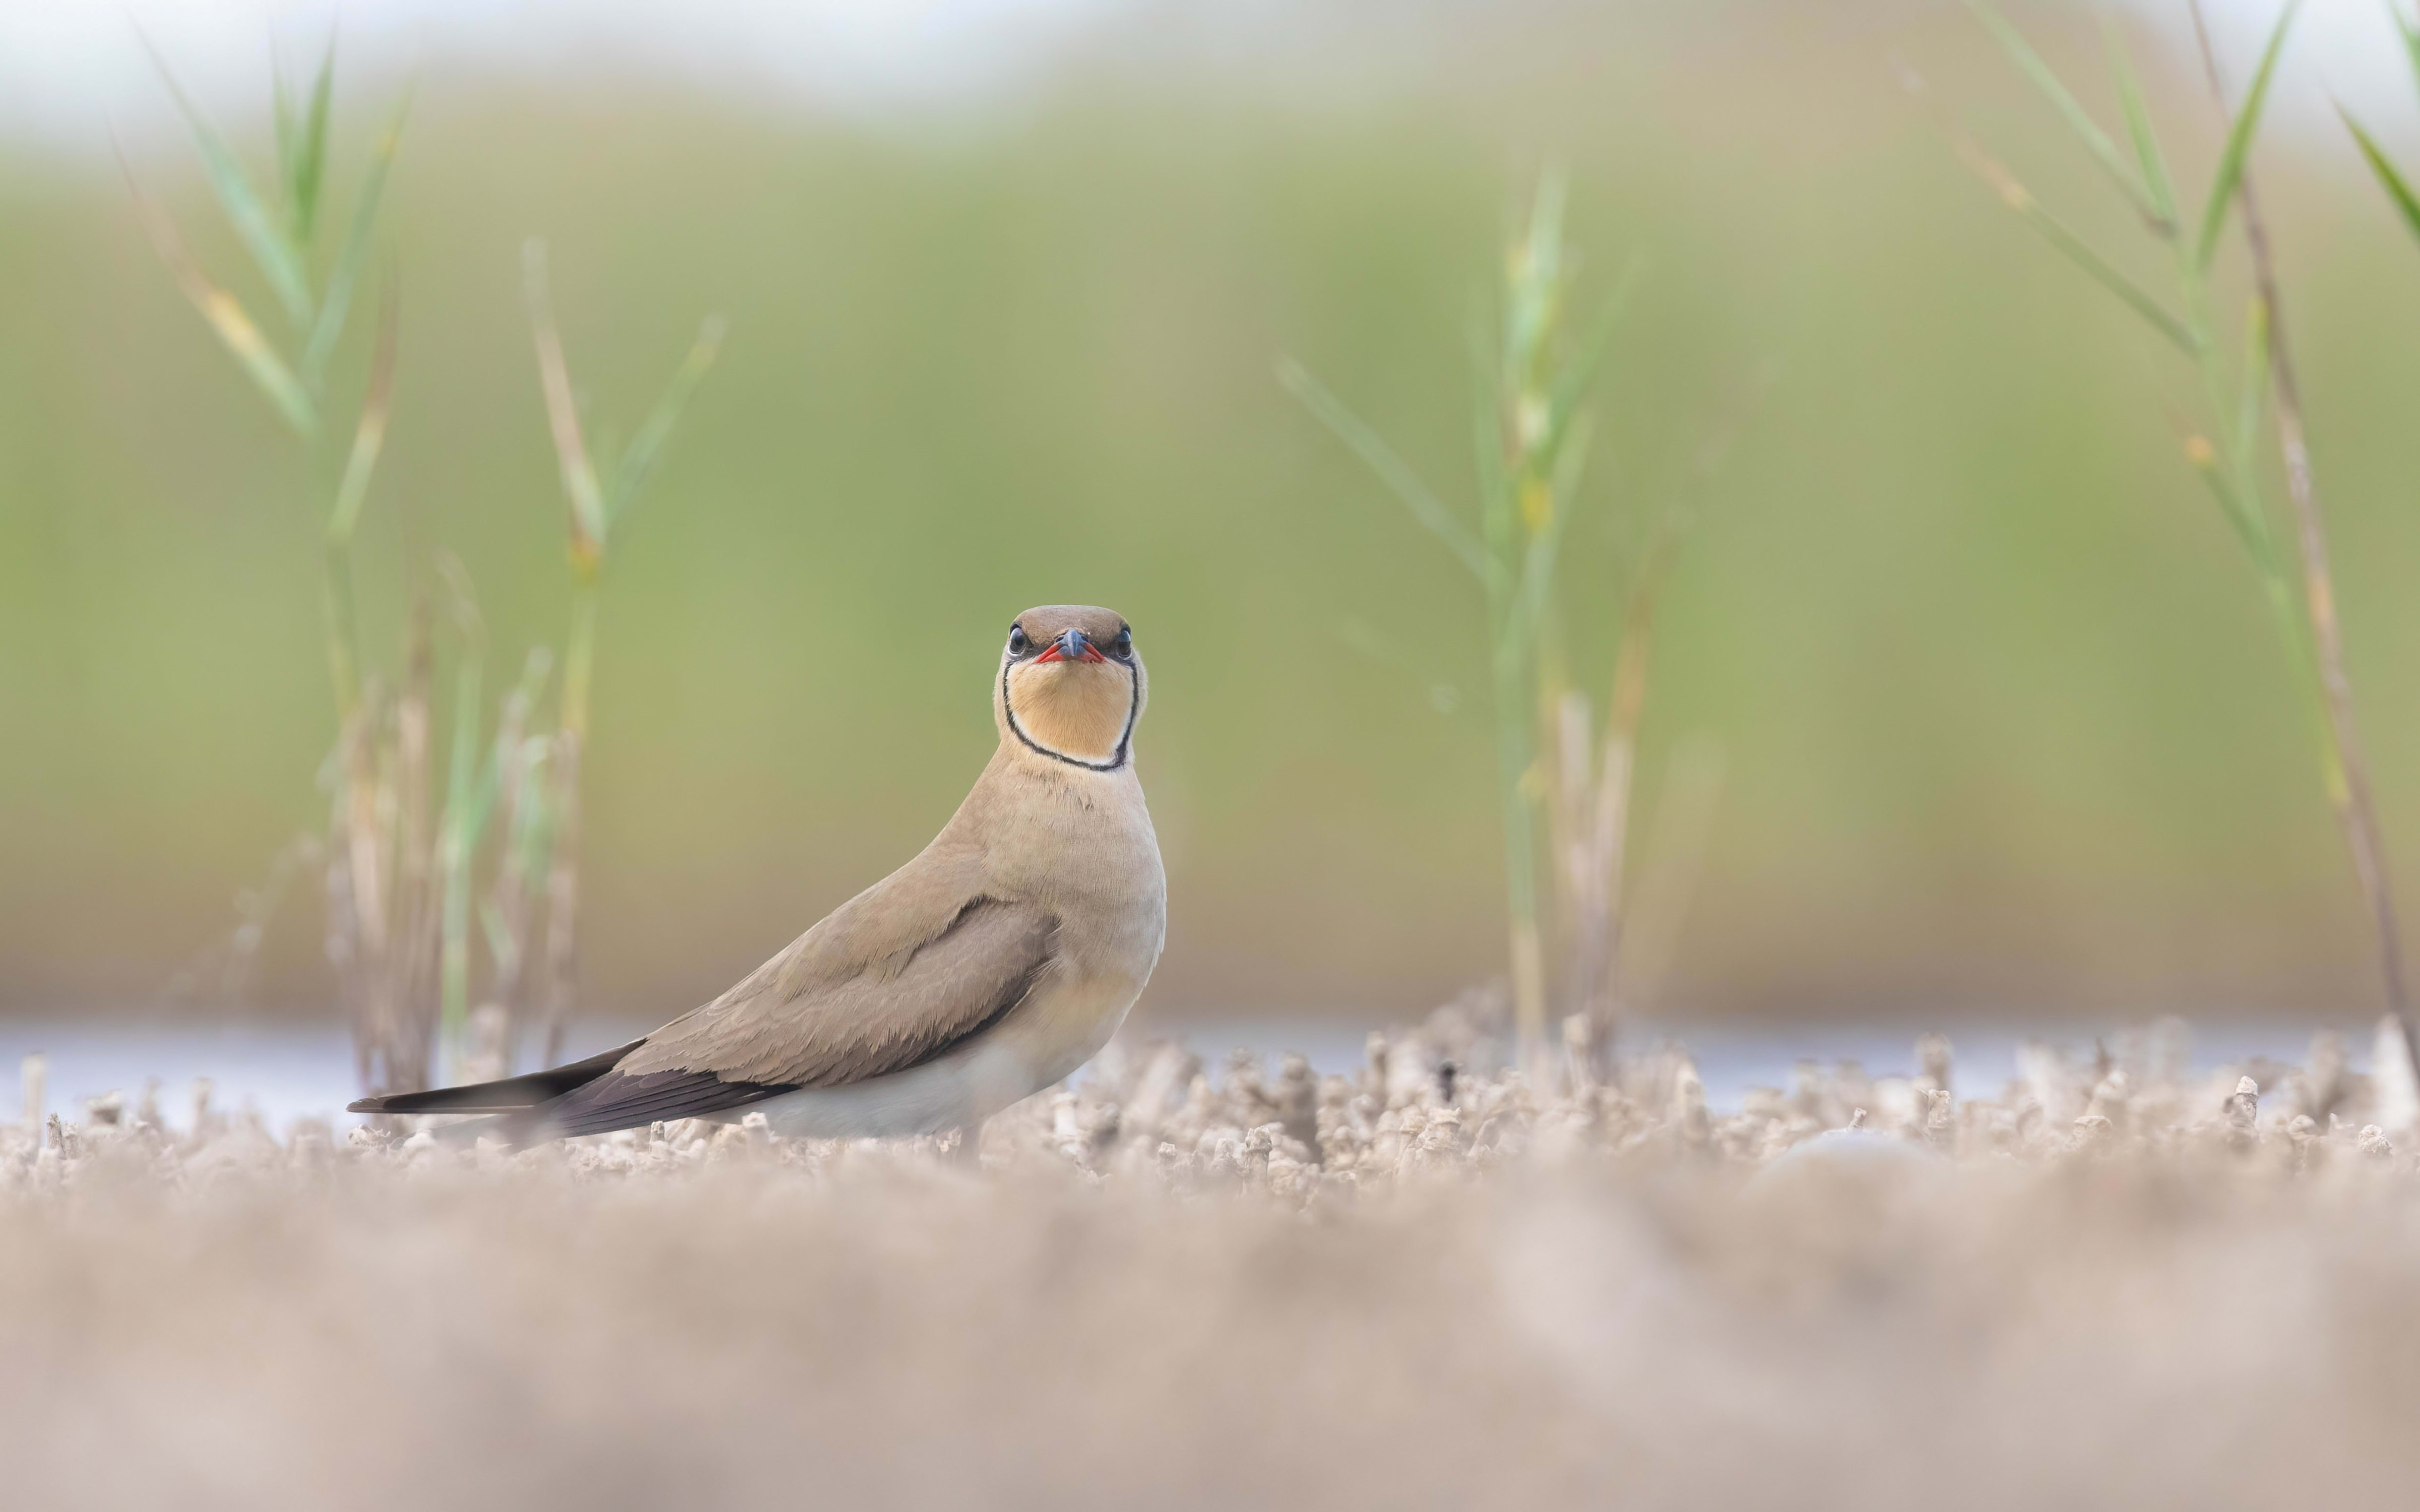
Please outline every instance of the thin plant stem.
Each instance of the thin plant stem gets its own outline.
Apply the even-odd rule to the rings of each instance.
[[[357,1082],[365,1088],[371,1087],[371,1053],[366,1038],[360,1033],[365,997],[351,893],[352,861],[349,825],[352,795],[348,772],[350,735],[340,732],[337,747],[326,771],[331,810],[323,856],[323,949],[337,977],[340,1011],[351,1030]]]
[[[584,742],[588,732],[590,694],[597,609],[598,585],[593,573],[582,574],[574,586],[561,707],[561,729]]]
[[[2343,657],[2341,626],[2296,376],[2285,337],[2275,261],[2249,162],[2263,103],[2301,0],[2288,0],[2274,23],[2241,104],[2230,110],[2200,0],[2187,0],[2207,81],[2226,130],[2226,146],[2191,239],[2173,213],[2165,167],[2121,39],[2113,23],[2103,30],[2154,212],[2149,224],[2172,248],[2184,316],[2175,320],[2087,249],[2053,237],[2056,245],[2195,357],[2221,447],[2200,435],[2188,436],[2186,449],[2257,569],[2312,727],[2327,792],[2371,918],[2389,1013],[2404,1036],[2415,1075],[2420,1077],[2420,1044],[2412,1043],[2405,970],[2387,861]],[[2231,394],[2211,322],[2209,269],[2231,206],[2241,216],[2256,292],[2246,317],[2243,371]],[[2288,566],[2266,508],[2256,458],[2264,396],[2273,396],[2297,560]],[[1976,0],[2005,48],[2076,117],[2071,103],[2019,39]],[[2031,201],[2004,171],[1983,159],[1978,164],[2020,209]]]
[[[1528,795],[1532,760],[1528,726],[1531,687],[1519,645],[1508,634],[1500,639],[1493,662],[1498,733],[1497,744],[1499,792],[1504,831],[1510,953],[1516,1031],[1525,1070],[1544,1054],[1545,994],[1543,949],[1537,913],[1535,817]]]
[[[546,806],[543,760],[535,754],[546,743],[528,738],[527,727],[535,701],[551,669],[551,656],[538,648],[527,659],[520,687],[507,698],[501,712],[493,754],[498,861],[488,903],[483,912],[492,967],[488,999],[481,1011],[491,1019],[496,1060],[492,1075],[511,1075],[525,1011],[533,863],[543,850],[542,834]]]
[[[524,285],[541,381],[567,514],[567,548],[573,580],[572,614],[552,761],[547,939],[546,1057],[558,1058],[575,1000],[581,772],[587,737],[598,584],[606,561],[610,536],[654,469],[685,403],[714,361],[725,330],[721,316],[709,316],[637,435],[610,470],[601,470],[580,420],[574,389],[551,304],[545,242],[533,237],[523,248]]]
[[[554,832],[548,888],[547,971],[548,982],[545,1023],[545,1058],[550,1064],[558,1059],[576,1002],[578,868],[581,833],[580,781],[588,728],[588,709],[597,613],[597,586],[593,569],[577,573],[552,773]]]
[[[396,959],[391,1073],[393,1085],[408,1091],[427,1086],[435,1027],[434,1005],[440,934],[436,828],[429,800],[432,748],[431,692],[434,656],[429,608],[425,594],[415,601],[408,628],[405,672],[395,711],[394,847],[396,884],[395,924],[399,928],[401,949]]]
[[[429,797],[430,667],[424,615],[409,633],[402,685],[388,691],[370,673],[355,599],[353,541],[385,435],[396,360],[397,299],[389,280],[360,411],[348,447],[331,433],[328,364],[346,329],[355,289],[373,257],[381,195],[397,143],[409,89],[395,106],[360,177],[349,222],[322,279],[315,278],[317,230],[323,225],[335,51],[330,43],[303,103],[288,94],[279,74],[272,101],[277,150],[275,195],[264,195],[156,52],[153,59],[185,119],[221,209],[277,298],[294,331],[282,347],[232,292],[200,267],[165,208],[126,174],[147,237],[188,300],[297,439],[317,501],[325,501],[318,554],[323,650],[334,706],[335,741],[326,778],[331,809],[326,860],[326,948],[355,1041],[357,1069],[371,1090],[426,1086],[439,979],[439,914]]]
[[[390,1087],[384,1026],[388,1014],[388,887],[382,873],[382,840],[385,830],[380,810],[377,753],[378,700],[365,687],[352,717],[340,728],[338,779],[344,813],[340,826],[348,872],[341,896],[343,929],[351,935],[348,953],[356,985],[354,1028],[366,1086],[374,1090]],[[332,892],[331,910],[338,907],[338,898]]]
[[[459,637],[445,803],[439,823],[437,868],[442,897],[438,1035],[455,1071],[463,1061],[469,1010],[472,867],[486,812],[477,756],[484,667],[483,638],[463,574],[449,561]]]
[[[1551,169],[1541,177],[1526,230],[1506,251],[1495,342],[1474,328],[1481,395],[1473,411],[1480,530],[1475,539],[1386,442],[1295,363],[1280,363],[1279,380],[1384,481],[1419,523],[1445,541],[1480,583],[1485,597],[1513,1016],[1521,1070],[1542,1087],[1551,1072],[1546,1033],[1547,979],[1540,911],[1538,835],[1543,792],[1555,784],[1539,768],[1533,721],[1544,717],[1551,701],[1539,674],[1556,566],[1587,450],[1582,404],[1637,270],[1635,259],[1575,352],[1565,350],[1563,321],[1570,262],[1562,239],[1563,182]],[[1568,811],[1549,813],[1568,840]],[[1550,836],[1550,856],[1568,849]]]
[[[2246,165],[2235,189],[2260,313],[2267,331],[2270,381],[2276,403],[2276,423],[2302,571],[2303,603],[2326,716],[2329,794],[2372,918],[2388,1011],[2402,1032],[2416,1075],[2420,1075],[2420,1043],[2413,1042],[2398,924],[2387,860],[2343,656],[2342,637],[2326,534],[2308,448],[2296,377],[2286,334],[2273,255],[2250,167]],[[2189,0],[2208,84],[2224,112],[2225,90],[2200,0]]]
[[[1593,805],[1596,825],[1590,843],[1589,885],[1594,914],[1575,964],[1577,1006],[1590,1021],[1592,1042],[1608,1048],[1612,1043],[1621,1007],[1619,992],[1625,861],[1635,779],[1637,738],[1647,694],[1652,628],[1658,582],[1652,567],[1636,590],[1620,645],[1609,693],[1598,790]]]

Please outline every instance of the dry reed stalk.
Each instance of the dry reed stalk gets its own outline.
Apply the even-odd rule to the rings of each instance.
[[[209,997],[222,1004],[240,1005],[247,1001],[267,933],[298,873],[322,860],[323,838],[318,832],[305,830],[276,852],[259,883],[238,888],[234,900],[235,926],[225,937],[202,949],[167,983],[162,995],[164,1002],[178,1002],[203,994],[206,977]]]
[[[393,1019],[388,1055],[392,1089],[413,1090],[429,1086],[438,982],[440,917],[434,822],[429,796],[432,775],[430,699],[434,656],[430,608],[425,594],[415,597],[409,623],[406,673],[394,716],[393,789],[396,810],[393,832],[395,896],[390,923],[397,947],[391,955]]]
[[[552,841],[548,885],[544,1056],[550,1065],[559,1060],[576,1002],[577,981],[576,919],[579,897],[580,788],[582,732],[568,727],[556,734],[551,758]]]
[[[1544,741],[1554,754],[1553,780],[1546,793],[1550,853],[1559,907],[1559,918],[1568,947],[1566,1018],[1578,1011],[1580,975],[1576,964],[1584,951],[1583,940],[1604,909],[1601,889],[1591,888],[1597,826],[1591,804],[1595,717],[1590,698],[1577,688],[1566,688],[1557,696],[1541,699],[1542,707],[1552,715]]]
[[[354,1029],[366,1088],[377,1091],[387,1086],[393,1073],[387,1053],[392,1038],[391,984],[386,804],[381,794],[380,731],[385,710],[384,689],[372,680],[342,734],[340,778],[344,809],[341,825],[348,872],[341,888],[331,894],[331,909],[343,903],[347,941],[342,953],[352,968]]]
[[[321,840],[305,832],[285,846],[272,860],[269,873],[257,887],[241,889],[237,899],[238,927],[228,943],[217,991],[223,1001],[241,1001],[246,995],[267,931],[297,872],[321,858]]]
[[[1658,802],[1637,850],[1641,862],[1634,878],[1625,884],[1618,966],[1619,1010],[1633,1014],[1651,1011],[1670,972],[1702,872],[1724,786],[1726,757],[1721,741],[1699,734],[1674,742],[1668,755]]]
[[[350,839],[351,790],[349,766],[350,736],[347,732],[323,770],[323,782],[328,792],[329,818],[322,856],[323,952],[336,976],[339,1014],[349,1028],[354,1051],[356,1082],[365,1089],[371,1088],[372,1056],[368,1041],[362,1031],[367,1013],[366,991],[361,951],[360,919],[353,892],[354,857]]]
[[[1552,796],[1561,865],[1555,874],[1564,900],[1566,1013],[1578,1017],[1601,1069],[1613,1050],[1628,988],[1624,978],[1632,908],[1628,876],[1639,734],[1648,698],[1655,628],[1664,585],[1695,517],[1685,502],[1674,502],[1654,517],[1642,560],[1628,589],[1602,730],[1595,727],[1588,697],[1573,689],[1555,702],[1556,793]],[[1719,473],[1740,431],[1778,373],[1771,362],[1760,365],[1732,417],[1701,447],[1694,467],[1700,486]],[[1695,796],[1685,782],[1665,798],[1668,810]],[[1676,822],[1674,811],[1658,815],[1660,825]]]
[[[1632,814],[1638,732],[1645,705],[1659,564],[1643,576],[1626,614],[1602,732],[1595,732],[1589,699],[1574,690],[1559,701],[1557,741],[1560,756],[1556,808],[1562,815],[1561,887],[1567,933],[1566,988],[1569,1013],[1587,1025],[1586,1040],[1599,1057],[1610,1054],[1618,1031],[1624,907],[1624,873]]]
[[[529,928],[529,893],[525,860],[520,847],[512,842],[522,823],[521,809],[524,791],[535,776],[531,764],[521,754],[528,702],[518,697],[508,702],[501,717],[498,737],[500,781],[497,820],[504,841],[486,907],[491,968],[484,1004],[505,1013],[508,1023],[520,1006],[520,990]]]
[[[498,863],[483,915],[491,965],[488,994],[473,1019],[473,1054],[490,1077],[510,1074],[528,1011],[529,963],[535,887],[548,850],[545,752],[551,742],[527,734],[531,711],[551,670],[551,659],[543,650],[532,651],[520,685],[509,695],[501,712],[493,759],[497,786]]]
[[[436,802],[436,653],[427,595],[415,596],[404,634],[400,677],[383,683],[365,664],[354,587],[354,538],[387,429],[396,351],[397,299],[388,280],[362,403],[348,447],[327,424],[328,371],[372,252],[377,217],[409,97],[399,100],[373,146],[335,255],[323,263],[314,255],[326,168],[334,54],[333,38],[302,100],[277,70],[274,102],[278,173],[273,195],[261,194],[240,160],[154,54],[229,224],[293,326],[284,347],[190,254],[172,216],[127,173],[142,227],[178,286],[303,445],[329,491],[319,552],[325,653],[337,717],[334,751],[324,770],[331,810],[324,851],[325,947],[355,1043],[357,1072],[372,1091],[427,1087],[439,1031],[459,1051],[473,989],[473,875],[491,803],[502,793],[507,839],[497,848],[499,875],[483,914],[495,967],[483,1054],[507,1064],[531,986],[530,945],[539,877],[548,892],[545,1000],[549,1057],[558,1053],[573,1002],[581,770],[597,589],[608,531],[644,485],[688,395],[714,357],[721,326],[712,319],[604,483],[580,437],[567,373],[550,316],[538,308],[541,364],[571,497],[575,604],[559,734],[532,736],[529,715],[547,664],[543,656],[503,711],[493,754],[479,760],[481,648],[467,583],[458,565],[448,571],[462,622],[443,803]],[[265,920],[248,901],[238,943],[256,937]],[[542,297],[542,255],[532,248],[533,292]]]
[[[534,238],[524,248],[525,290],[546,407],[566,505],[567,554],[573,579],[572,625],[551,762],[552,848],[549,873],[544,1031],[544,1059],[551,1065],[558,1057],[577,999],[578,857],[581,836],[580,785],[593,662],[597,579],[603,566],[609,520],[597,469],[584,435],[551,299],[545,244]]]
[[[578,863],[582,823],[580,783],[586,752],[599,587],[613,532],[646,482],[690,393],[716,359],[724,330],[721,316],[708,316],[646,419],[610,468],[600,466],[582,427],[551,296],[545,242],[533,237],[523,248],[524,289],[548,417],[566,503],[567,557],[572,578],[572,609],[549,795],[551,847],[546,942],[545,1052],[550,1062],[559,1057],[577,995]]]
[[[2230,111],[2201,8],[2188,0],[2206,76],[2226,128],[2225,145],[2195,224],[2187,225],[2145,99],[2118,26],[2103,19],[2108,55],[2133,150],[2132,163],[2043,60],[1985,0],[1969,1],[2001,46],[2064,117],[2139,214],[2146,228],[2173,251],[2179,316],[2045,208],[2003,164],[1978,147],[1946,108],[1939,115],[1953,147],[2052,246],[2125,303],[2199,368],[2216,443],[2197,430],[2184,437],[2185,456],[2204,478],[2256,570],[2312,719],[2323,780],[2370,918],[2391,1020],[2408,1024],[2408,990],[2387,860],[2344,663],[2335,594],[2294,369],[2282,339],[2276,266],[2248,163],[2269,88],[2300,6],[2290,0],[2279,10],[2241,102]],[[2242,373],[2230,384],[2211,321],[2210,275],[2231,207],[2241,213],[2256,289],[2245,319]],[[2257,461],[2263,406],[2273,396],[2295,550],[2291,563],[2277,541]],[[2372,151],[2371,165],[2396,188],[2400,182]],[[1924,96],[1921,80],[1908,72],[1911,89]]]
[[[1554,792],[1550,795],[1557,865],[1554,876],[1564,939],[1563,988],[1567,1041],[1572,1022],[1586,1024],[1586,1039],[1601,1051],[1608,1039],[1611,960],[1619,932],[1621,854],[1626,830],[1631,746],[1614,732],[1606,730],[1600,769],[1592,703],[1584,693],[1570,689],[1556,701]]]
[[[427,764],[426,647],[397,702],[380,696],[365,669],[354,594],[352,542],[384,437],[396,347],[396,300],[388,282],[360,409],[349,447],[328,424],[329,364],[344,333],[376,240],[375,226],[410,95],[399,98],[369,151],[346,226],[324,263],[316,255],[322,224],[335,50],[332,34],[304,99],[290,94],[283,69],[273,66],[276,178],[266,195],[155,50],[152,60],[182,116],[219,208],[289,321],[291,336],[282,345],[190,255],[171,215],[127,175],[144,231],[178,286],[303,447],[312,473],[328,490],[319,557],[325,658],[334,693],[336,736],[326,776],[332,804],[325,856],[325,947],[355,1040],[356,1064],[366,1085],[382,1088],[426,1085],[427,1055],[411,1053],[408,1029],[423,995],[421,942],[429,933],[425,797],[409,792]]]
[[[438,823],[436,864],[440,923],[438,1012],[438,1038],[449,1059],[449,1072],[458,1080],[468,1026],[472,964],[471,933],[472,873],[493,782],[479,775],[477,759],[485,657],[485,633],[468,575],[458,560],[448,554],[439,557],[457,632],[454,700],[443,804]]]
[[[2317,494],[2296,375],[2287,336],[2273,254],[2256,190],[2254,171],[2246,162],[2235,186],[2261,322],[2265,329],[2275,418],[2302,572],[2302,601],[2327,718],[2328,792],[2373,924],[2375,945],[2389,1011],[2412,1043],[2406,972],[2388,863],[2343,655],[2342,635],[2323,517]],[[2188,0],[2205,75],[2223,119],[2226,117],[2226,95],[2200,0]]]

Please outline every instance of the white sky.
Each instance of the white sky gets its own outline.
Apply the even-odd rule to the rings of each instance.
[[[381,72],[456,60],[485,69],[560,74],[597,69],[656,70],[709,87],[810,100],[860,114],[912,112],[976,100],[1009,88],[1074,42],[1148,3],[1144,0],[0,0],[0,136],[104,152],[111,130],[140,135],[167,125],[166,103],[138,41],[137,25],[154,39],[206,104],[239,113],[261,98],[271,37],[297,60],[311,54],[340,16],[347,67]],[[2328,99],[2342,99],[2399,144],[2420,135],[2420,99],[2381,0],[2307,0],[2273,109],[2278,131],[2339,132]],[[2209,0],[2237,82],[2242,78],[2278,0]],[[1204,0],[1202,13],[1220,17],[1230,34],[1285,14],[1289,8],[1247,0]],[[2185,43],[2183,0],[2122,0]],[[2022,24],[2042,0],[2002,0]]]
[[[165,124],[167,107],[139,37],[147,34],[204,103],[227,109],[257,100],[266,82],[269,39],[276,39],[293,68],[316,57],[332,23],[340,23],[343,67],[381,72],[457,59],[482,67],[552,74],[598,69],[657,71],[710,85],[801,96],[853,109],[909,108],[954,100],[1000,87],[1125,5],[1127,0],[0,0],[0,132],[72,147],[105,138],[111,124],[139,131]]]

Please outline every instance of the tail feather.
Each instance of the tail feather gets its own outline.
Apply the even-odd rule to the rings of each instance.
[[[378,1114],[433,1114],[515,1113],[535,1108],[607,1074],[623,1058],[646,1041],[643,1038],[589,1058],[553,1069],[475,1085],[365,1098],[349,1104],[349,1112]]]

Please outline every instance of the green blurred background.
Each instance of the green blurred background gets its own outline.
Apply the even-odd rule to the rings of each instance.
[[[1007,619],[1037,601],[1101,601],[1131,617],[1155,674],[1141,766],[1171,869],[1171,935],[1147,1015],[1399,1017],[1501,969],[1502,933],[1479,604],[1466,578],[1271,377],[1291,353],[1357,406],[1452,499],[1470,496],[1466,325],[1542,161],[1565,162],[1591,287],[1641,250],[1647,272],[1596,404],[1600,440],[1560,582],[1575,670],[1600,689],[1638,513],[1685,492],[1702,516],[1673,577],[1657,644],[1640,802],[1651,816],[1677,740],[1718,740],[1728,778],[1657,1014],[1842,1018],[2368,1011],[2369,948],[2288,672],[2249,571],[2179,450],[2193,376],[1965,174],[1891,70],[1910,63],[2066,215],[2150,278],[2159,265],[2080,151],[1955,5],[1733,5],[1316,9],[1317,20],[1183,29],[1183,7],[1124,12],[982,100],[868,113],[729,87],[695,69],[533,69],[429,54],[388,202],[403,314],[397,410],[362,543],[368,641],[392,655],[408,595],[443,548],[475,580],[503,661],[562,634],[567,596],[558,489],[518,285],[523,238],[549,238],[566,344],[597,420],[634,423],[706,312],[732,330],[607,580],[590,766],[583,972],[597,1011],[647,1017],[697,1003],[929,838],[990,748],[986,681]],[[99,125],[79,139],[0,138],[0,1013],[136,1011],[231,923],[230,898],[321,810],[312,781],[332,728],[317,606],[315,510],[291,445],[151,255]],[[2320,110],[2330,78],[2319,42],[2288,56],[2265,174],[2384,820],[2407,877],[2420,882],[2420,258]],[[132,170],[172,202],[204,262],[256,301],[188,147],[167,128],[128,130]],[[2141,33],[2180,177],[2201,181],[2218,130],[2177,30]],[[315,902],[298,889],[272,931],[253,1011],[326,1013]],[[338,204],[396,71],[370,56],[341,81]],[[2057,63],[2098,85],[2089,16],[2034,6],[2014,12]],[[260,157],[268,112],[235,94],[211,107]],[[2237,78],[2262,11],[2225,30]],[[1722,469],[1695,482],[1700,452],[1736,431]],[[2410,108],[2379,123],[2408,149]]]

